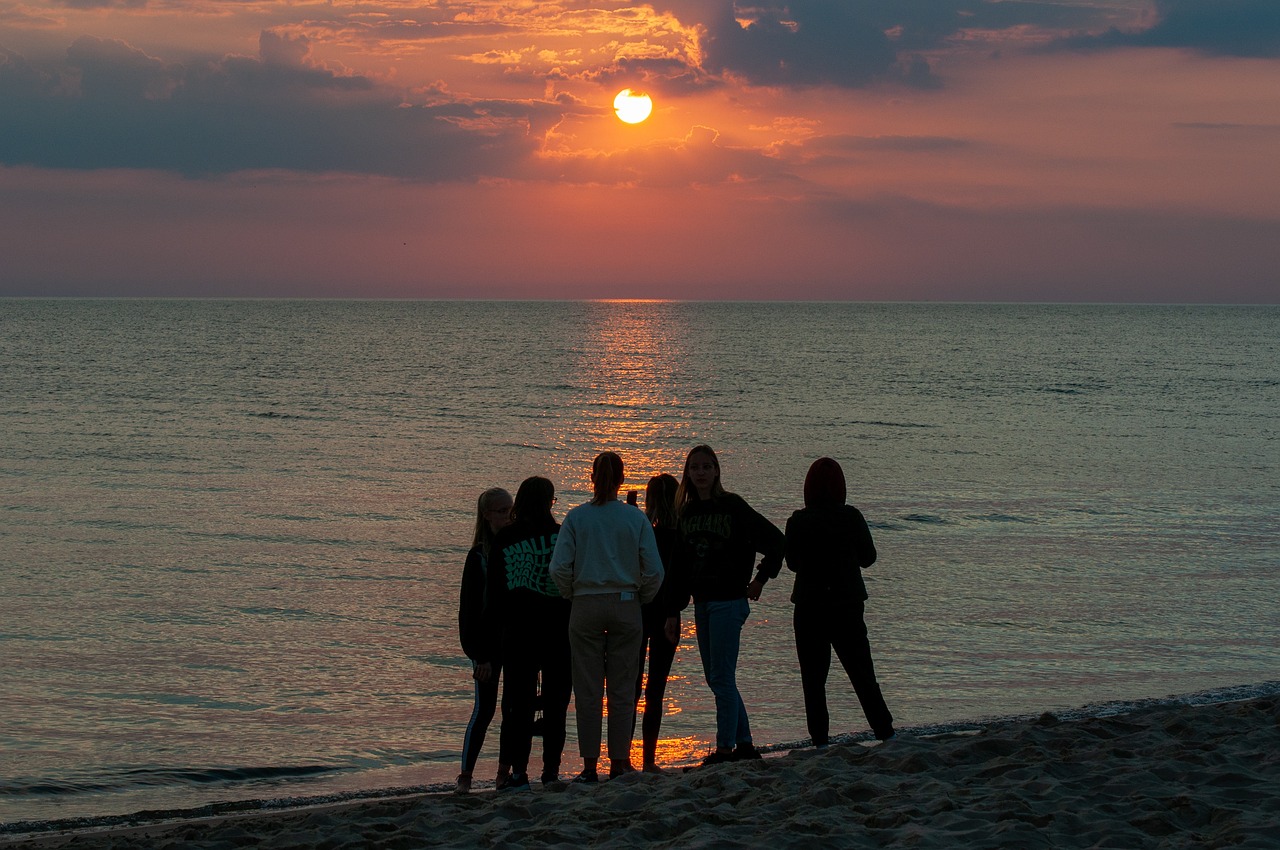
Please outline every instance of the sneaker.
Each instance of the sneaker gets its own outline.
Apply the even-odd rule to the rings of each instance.
[[[499,785],[497,790],[502,791],[526,791],[530,790],[530,781],[527,773],[512,773],[503,784]]]
[[[729,763],[738,760],[734,751],[726,752],[714,751],[702,760],[702,766],[710,766],[718,764]]]
[[[636,769],[631,764],[623,763],[616,766],[611,765],[610,770],[610,779],[615,779],[631,773],[635,773]]]
[[[733,752],[733,759],[737,761],[755,760],[762,759],[761,755],[751,742],[745,742],[739,744]]]
[[[457,777],[455,793],[464,794],[469,793],[472,789],[472,778],[470,775],[462,774]]]
[[[544,770],[540,778],[541,784],[545,786],[560,783],[560,779],[558,773]]]
[[[571,781],[576,784],[597,784],[599,781],[598,773],[595,771],[590,771],[584,770]]]

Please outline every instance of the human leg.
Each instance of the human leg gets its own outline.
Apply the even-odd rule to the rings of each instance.
[[[814,746],[824,746],[828,743],[830,722],[825,690],[826,681],[829,673],[831,648],[822,612],[814,610],[814,606],[801,603],[796,605],[793,615],[793,628],[801,677],[807,728]]]
[[[638,599],[622,600],[610,595],[607,605],[609,610],[606,637],[606,678],[608,706],[608,749],[612,774],[631,769],[630,750],[635,722],[635,680],[643,629],[640,607]]]
[[[471,777],[485,741],[488,728],[496,712],[499,689],[499,676],[495,673],[488,681],[482,682],[473,678],[474,692],[473,710],[469,719],[464,736],[461,765],[461,775]]]
[[[580,756],[593,767],[600,756],[602,728],[602,713],[605,673],[605,629],[600,614],[600,600],[592,596],[578,596],[573,599],[570,617],[569,634],[572,662],[572,686]]]
[[[529,650],[529,644],[524,629],[519,629],[512,640],[504,642],[503,653],[502,721],[500,732],[500,763],[511,766],[512,774],[526,774],[531,748],[535,701],[537,696],[538,680],[537,662]]]
[[[715,697],[717,725],[717,751],[731,749],[735,744],[752,743],[747,713],[736,684],[736,669],[740,646],[741,630],[749,613],[749,602],[744,598],[737,600],[717,600],[698,603],[695,609],[699,647],[707,682]]]
[[[645,707],[642,725],[642,739],[643,765],[648,768],[656,766],[656,750],[664,709],[665,690],[677,647],[667,639],[662,628],[659,628],[650,640],[648,677],[645,683]]]
[[[841,663],[849,677],[872,731],[879,740],[886,740],[894,735],[893,720],[877,680],[870,648],[863,607],[860,602],[854,612],[845,611],[842,619],[843,625],[834,631],[832,644]]]
[[[568,635],[568,622],[556,626],[556,639],[549,642],[541,666],[542,681],[543,751],[543,780],[547,781],[554,777],[558,777],[566,739],[567,711],[572,691],[571,650]]]

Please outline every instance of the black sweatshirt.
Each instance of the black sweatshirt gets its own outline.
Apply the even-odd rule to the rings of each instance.
[[[832,598],[854,598],[864,601],[869,598],[860,571],[876,562],[877,554],[869,529],[861,512],[851,505],[817,506],[795,511],[786,524],[786,558],[789,569],[796,573],[792,601],[797,603],[816,602]]]
[[[687,606],[690,594],[696,602],[741,599],[747,596],[747,586],[751,582],[756,552],[763,555],[757,576],[762,582],[777,576],[782,564],[785,543],[783,533],[736,494],[725,493],[707,500],[693,499],[682,507],[679,521],[680,539],[676,554],[676,570],[679,582],[677,597],[681,608]]]

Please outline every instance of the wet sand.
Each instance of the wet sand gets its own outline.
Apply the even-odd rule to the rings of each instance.
[[[107,828],[0,836],[0,847],[45,848],[333,848],[506,847],[533,848],[737,848],[865,847],[870,848],[1280,848],[1280,696],[1204,705],[1161,705],[1110,716],[1067,719],[1049,715],[939,735],[903,735],[882,745],[843,744],[825,751],[797,750],[754,761],[652,775],[636,774],[595,786],[566,784],[522,792],[412,795],[379,800],[185,819],[144,818]]]

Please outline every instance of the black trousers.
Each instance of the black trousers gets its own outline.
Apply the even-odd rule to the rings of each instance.
[[[570,652],[566,622],[555,616],[546,622],[529,621],[509,623],[503,642],[502,718],[499,749],[501,762],[511,765],[513,774],[526,774],[532,746],[535,711],[540,707],[543,715],[542,734],[543,774],[558,774],[566,739],[566,716],[572,690]],[[541,679],[541,695],[539,700],[539,679]]]
[[[877,738],[883,740],[894,735],[893,720],[877,682],[864,617],[864,607],[862,601],[845,599],[798,602],[794,610],[793,626],[801,675],[808,731],[815,745],[828,744],[830,720],[826,696],[826,685],[831,663],[831,650],[834,649],[854,689],[870,727]]]

